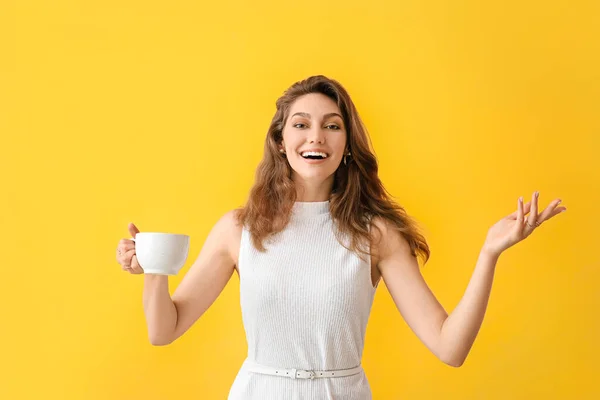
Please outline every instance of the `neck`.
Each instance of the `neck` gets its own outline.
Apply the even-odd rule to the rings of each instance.
[[[333,176],[332,176],[326,180],[317,183],[305,180],[295,179],[297,193],[296,202],[321,202],[329,200],[331,195],[331,191],[333,186]]]

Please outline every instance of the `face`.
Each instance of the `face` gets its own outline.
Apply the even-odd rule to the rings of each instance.
[[[283,130],[283,140],[281,145],[285,150],[287,159],[293,169],[292,178],[295,182],[301,181],[311,185],[321,185],[325,183],[333,184],[334,174],[339,166],[343,156],[346,152],[346,129],[338,106],[331,98],[319,93],[311,93],[298,98],[291,106],[287,120]]]

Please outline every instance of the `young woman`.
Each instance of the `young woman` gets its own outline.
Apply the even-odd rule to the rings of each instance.
[[[410,216],[388,196],[378,176],[378,166],[365,128],[349,95],[339,83],[323,76],[314,76],[292,85],[276,103],[277,109],[267,133],[263,159],[258,167],[255,183],[245,207],[225,213],[211,230],[198,257],[171,297],[169,293],[167,276],[145,275],[143,300],[150,341],[155,345],[166,345],[180,337],[210,307],[235,271],[239,275],[242,313],[248,346],[248,354],[230,390],[229,400],[332,399],[357,400],[371,399],[371,391],[361,363],[366,327],[378,282],[383,279],[401,315],[425,346],[443,362],[454,367],[461,366],[470,350],[483,320],[491,288],[497,260],[503,251],[526,238],[543,222],[565,210],[558,198],[538,214],[538,192],[526,205],[519,197],[516,211],[502,219],[490,228],[464,296],[449,316],[429,289],[420,272],[418,256],[427,262],[429,249],[425,239]],[[117,259],[124,270],[134,274],[144,273],[135,256],[135,242],[124,239],[119,242]],[[131,223],[128,230],[133,237],[139,230]]]

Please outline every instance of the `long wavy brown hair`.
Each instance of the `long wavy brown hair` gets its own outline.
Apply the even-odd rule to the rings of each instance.
[[[409,243],[412,255],[416,257],[421,256],[426,264],[430,254],[429,247],[423,235],[419,232],[416,221],[406,213],[405,209],[393,201],[378,177],[378,163],[373,151],[371,142],[366,129],[353,102],[344,87],[333,79],[318,74],[292,84],[276,102],[276,110],[267,133],[264,148],[264,155],[256,171],[255,182],[245,206],[237,211],[238,223],[245,225],[251,235],[253,245],[261,252],[267,251],[263,242],[284,229],[289,222],[297,194],[295,184],[291,178],[292,169],[286,158],[278,150],[283,138],[282,134],[292,103],[301,96],[313,93],[320,93],[329,97],[338,105],[343,118],[347,136],[347,147],[351,154],[347,164],[341,163],[335,173],[334,182],[329,202],[331,216],[337,230],[336,235],[341,245],[354,252],[360,257],[360,253],[370,255],[370,244],[373,239],[370,221],[377,217],[381,218],[389,228],[397,229]],[[340,238],[340,234],[351,239],[348,247]]]

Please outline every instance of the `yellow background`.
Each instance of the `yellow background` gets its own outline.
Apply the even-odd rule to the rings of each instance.
[[[152,347],[148,342],[142,307],[142,277],[121,272],[114,251],[131,220],[142,230],[191,234],[190,256],[180,275],[169,281],[173,291],[197,255],[208,232],[221,215],[244,202],[252,184],[276,98],[292,83],[315,73],[338,79],[350,92],[371,133],[384,183],[397,200],[422,223],[434,253],[422,272],[444,306],[451,312],[464,292],[489,226],[516,208],[517,198],[540,189],[542,206],[559,196],[569,209],[501,256],[486,319],[464,367],[455,370],[434,358],[403,322],[383,285],[378,291],[367,333],[364,364],[376,399],[599,399],[600,309],[599,203],[600,7],[597,1],[348,1],[153,1],[7,1],[0,4],[0,243],[2,255],[2,287],[0,291],[0,399],[225,399],[247,349],[240,315],[237,274],[210,310],[179,340],[168,347]]]

